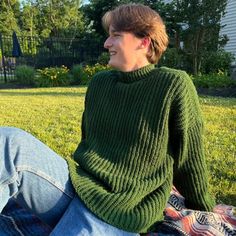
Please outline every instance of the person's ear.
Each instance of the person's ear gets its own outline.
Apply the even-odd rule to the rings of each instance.
[[[142,39],[141,44],[141,48],[149,48],[149,46],[151,42],[151,41],[150,37],[145,37],[143,38]]]

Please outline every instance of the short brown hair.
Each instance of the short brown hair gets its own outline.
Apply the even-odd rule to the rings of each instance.
[[[157,63],[163,53],[166,49],[168,45],[168,38],[165,25],[162,20],[158,13],[150,8],[141,4],[136,4],[132,3],[130,4],[120,5],[113,10],[106,12],[102,19],[102,24],[105,30],[109,32],[110,24],[117,31],[124,31],[133,33],[137,37],[141,38],[146,37],[150,37],[151,41],[150,47],[150,51],[147,56],[148,61],[153,64]]]

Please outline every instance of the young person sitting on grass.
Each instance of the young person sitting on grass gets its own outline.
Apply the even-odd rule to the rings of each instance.
[[[82,138],[75,153],[73,159],[64,160],[30,134],[15,128],[0,128],[0,136],[1,146],[0,155],[0,211],[5,206],[10,197],[15,198],[20,205],[29,209],[42,220],[54,228],[51,235],[62,235],[119,236],[123,235],[132,236],[144,233],[155,231],[163,219],[163,213],[173,185],[177,188],[184,197],[188,208],[206,211],[212,211],[214,203],[208,193],[207,172],[204,154],[202,137],[203,123],[200,111],[197,94],[191,80],[185,72],[164,67],[154,68],[168,45],[168,39],[165,26],[158,13],[146,6],[139,4],[127,4],[118,7],[106,13],[102,20],[105,29],[109,35],[103,46],[109,51],[110,58],[109,64],[114,70],[99,73],[94,76],[87,90],[85,101],[85,108],[82,119]]]

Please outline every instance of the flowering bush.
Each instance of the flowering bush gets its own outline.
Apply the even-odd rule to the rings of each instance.
[[[82,78],[81,79],[81,84],[88,84],[91,80],[93,76],[97,73],[101,71],[109,70],[111,69],[110,66],[106,65],[101,65],[103,64],[96,63],[96,64],[92,66],[88,65],[85,66],[83,72],[84,70],[84,74]]]
[[[80,84],[85,85],[87,85],[90,81],[94,75],[97,72],[110,69],[110,67],[106,65],[102,65],[98,63],[94,65],[93,66],[87,65],[83,67],[82,65],[74,65],[70,71],[66,66],[56,67],[51,67],[37,70],[37,74],[35,80],[36,86],[41,87],[55,87],[59,86],[76,85]]]
[[[65,86],[70,84],[70,81],[69,70],[66,66],[62,65],[61,67],[53,67],[41,69],[37,69],[38,75],[36,78],[36,83],[38,87],[50,87]]]

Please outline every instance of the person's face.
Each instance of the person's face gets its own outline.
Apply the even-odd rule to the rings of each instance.
[[[146,45],[144,39],[137,38],[133,33],[127,32],[121,32],[115,31],[113,27],[111,25],[109,28],[109,36],[106,40],[104,44],[104,47],[109,50],[110,59],[108,63],[110,66],[124,72],[132,71],[140,68],[148,64],[150,64],[149,63],[146,56],[147,54],[147,50],[148,50]]]

